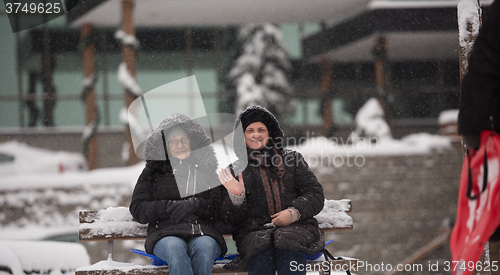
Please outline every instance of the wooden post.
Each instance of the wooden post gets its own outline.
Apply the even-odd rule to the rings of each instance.
[[[86,44],[82,55],[84,78],[87,79],[95,76],[95,52],[94,41],[87,43]],[[93,122],[96,123],[97,117],[97,111],[95,90],[92,86],[85,94],[85,120],[87,127],[92,127]],[[83,141],[87,143],[87,144],[84,148],[83,154],[86,156],[89,170],[97,169],[98,165],[97,163],[98,155],[97,137],[96,133],[92,133],[87,141]],[[88,24],[84,24],[81,29],[81,40],[84,41],[92,35],[93,29],[92,25]]]
[[[329,94],[333,83],[333,66],[329,60],[323,59],[321,63],[322,69],[323,69],[323,73],[321,78],[320,91],[322,95],[323,102],[321,102],[322,106],[321,113],[323,121],[322,132],[324,136],[328,137],[332,136],[334,127],[334,120],[332,106],[332,102]]]
[[[135,30],[133,18],[134,0],[122,0],[122,24],[121,28],[127,35],[131,35],[135,36]],[[136,52],[134,48],[126,45],[122,45],[122,60],[126,65],[128,72],[132,77],[136,77]],[[125,131],[126,137],[127,142],[129,146],[129,157],[128,164],[131,165],[138,163],[139,161],[134,149],[133,144],[130,127],[128,124]],[[125,90],[124,95],[127,109],[136,98],[132,93]]]
[[[443,61],[438,61],[436,65],[437,67],[437,77],[438,97],[438,104],[440,111],[443,111],[445,107],[445,103],[444,76],[444,70]]]
[[[380,35],[375,39],[374,52],[375,56],[374,65],[375,79],[376,87],[378,95],[378,100],[384,111],[387,122],[392,132],[393,130],[392,111],[390,106],[390,102],[392,99],[392,84],[391,75],[388,69],[387,58],[387,40],[384,35]]]

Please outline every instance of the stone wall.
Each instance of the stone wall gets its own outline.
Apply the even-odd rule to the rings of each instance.
[[[330,199],[352,199],[353,208],[354,230],[330,234],[327,238],[335,240],[328,248],[335,255],[351,256],[373,265],[390,264],[394,267],[403,260],[445,232],[446,227],[455,219],[462,158],[461,147],[456,145],[450,149],[425,155],[374,157],[366,156],[364,166],[312,167],[324,188],[326,197]],[[449,260],[449,245],[447,243],[418,262],[423,265],[423,274],[439,274],[435,272],[428,272],[428,263],[440,262],[439,270],[443,272],[444,261]],[[359,273],[372,273],[364,268]]]

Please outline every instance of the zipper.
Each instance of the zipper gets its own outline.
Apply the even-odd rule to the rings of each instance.
[[[195,234],[194,229],[194,228],[195,223],[198,227],[198,231],[199,229],[200,235],[202,235],[203,237],[204,234],[201,228],[201,224],[198,223],[198,220],[195,220],[194,224],[192,224],[192,228],[193,228],[192,232],[193,236]]]
[[[196,193],[197,177],[196,178],[197,174],[197,171],[195,166],[194,171],[194,184],[193,182],[194,187],[193,192],[193,197]]]
[[[188,193],[190,181],[191,173],[191,171],[189,163],[188,164],[188,176],[187,181],[186,190],[185,194],[187,195]]]

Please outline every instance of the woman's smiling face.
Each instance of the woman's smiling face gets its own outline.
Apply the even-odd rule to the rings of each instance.
[[[255,150],[259,150],[265,147],[269,139],[269,133],[267,128],[264,123],[260,122],[254,122],[249,125],[245,130],[244,137],[245,135],[245,142],[247,146],[251,149]]]

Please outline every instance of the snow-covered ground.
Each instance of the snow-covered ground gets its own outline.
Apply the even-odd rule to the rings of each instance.
[[[71,171],[83,171],[87,170],[86,160],[82,154],[73,153],[60,151],[56,152],[26,145],[26,144],[15,141],[8,141],[10,142],[0,143],[0,175],[16,175],[50,173],[61,173]]]
[[[33,273],[53,275],[74,274],[75,270],[82,266],[90,265],[90,258],[84,246],[80,244],[76,243],[29,241],[8,241],[2,240],[0,243],[0,266],[4,266],[10,268],[12,275],[21,275]]]

